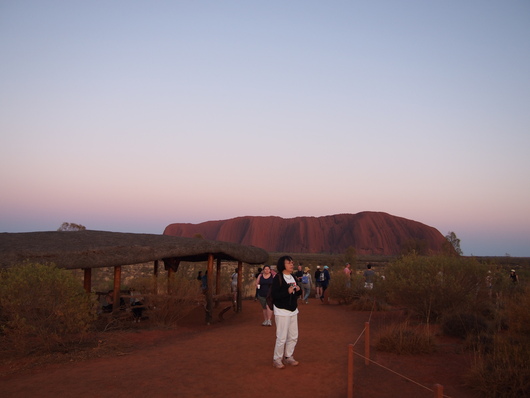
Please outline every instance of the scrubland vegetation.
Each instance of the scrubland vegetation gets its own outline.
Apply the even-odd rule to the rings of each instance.
[[[465,348],[474,355],[474,362],[466,379],[469,386],[491,397],[527,397],[530,390],[530,293],[528,259],[521,259],[517,271],[520,281],[514,285],[508,276],[510,268],[514,268],[518,259],[506,258],[480,259],[468,257],[420,256],[413,254],[395,258],[381,257],[360,257],[350,252],[343,255],[318,255],[294,254],[297,265],[309,266],[313,275],[317,265],[330,265],[332,273],[329,295],[333,302],[361,311],[382,311],[399,308],[408,313],[408,319],[380,331],[376,349],[404,354],[429,353],[436,349],[436,338],[431,331],[434,324],[445,335],[461,339]],[[25,264],[0,272],[0,347],[4,354],[9,349],[23,354],[56,350],[73,342],[80,342],[87,333],[109,329],[109,321],[115,328],[130,324],[117,321],[109,314],[101,314],[96,292],[105,292],[112,289],[112,269],[93,269],[93,294],[87,295],[82,288],[82,272],[65,270],[38,264]],[[166,327],[175,325],[191,310],[205,303],[196,272],[206,270],[206,263],[183,263],[172,278],[162,269],[155,283],[152,264],[122,267],[122,289],[135,288],[141,292],[149,307],[148,315],[151,326]],[[254,274],[259,266],[244,266],[243,271],[243,296],[248,299],[254,295]],[[238,264],[224,264],[220,276],[221,295],[230,294],[230,276]],[[376,276],[373,289],[365,290],[363,272],[368,262],[372,263]],[[353,272],[349,287],[343,270],[345,261],[351,262]],[[274,264],[277,256],[272,253],[268,264]]]

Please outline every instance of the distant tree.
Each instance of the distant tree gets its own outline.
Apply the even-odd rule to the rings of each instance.
[[[199,239],[204,239],[203,235],[201,233],[197,233],[192,237]]]
[[[450,231],[445,237],[446,239],[454,249],[458,255],[462,255],[463,253],[460,247],[460,240],[453,231]]]
[[[80,224],[63,222],[61,226],[59,227],[57,231],[79,231],[86,230],[86,227]]]

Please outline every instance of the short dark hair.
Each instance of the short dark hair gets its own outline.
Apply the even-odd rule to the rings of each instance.
[[[277,264],[277,269],[278,273],[282,273],[285,269],[285,261],[293,261],[293,258],[290,256],[286,255],[279,258]]]

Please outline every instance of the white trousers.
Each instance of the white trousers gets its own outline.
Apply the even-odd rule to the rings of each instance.
[[[285,357],[291,357],[293,353],[298,340],[298,330],[297,315],[291,316],[281,316],[275,315],[276,331],[276,340],[273,359],[275,361],[280,361]]]

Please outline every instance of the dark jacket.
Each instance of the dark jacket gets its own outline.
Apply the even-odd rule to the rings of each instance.
[[[297,308],[297,299],[302,293],[301,289],[293,294],[289,294],[288,290],[289,286],[284,279],[282,273],[277,273],[273,280],[271,293],[275,306],[279,308],[284,309],[291,311],[295,311]]]

